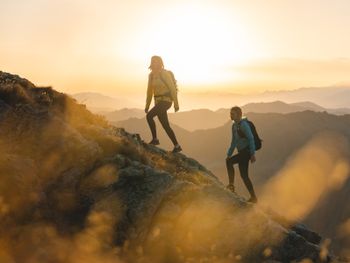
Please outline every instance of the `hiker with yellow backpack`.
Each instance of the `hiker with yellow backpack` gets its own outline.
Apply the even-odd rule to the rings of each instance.
[[[175,134],[170,126],[168,119],[167,111],[172,105],[173,102],[174,104],[175,113],[179,110],[179,106],[178,102],[177,93],[176,81],[172,72],[164,69],[164,64],[162,58],[159,56],[153,56],[151,59],[151,63],[149,67],[151,71],[148,79],[147,96],[145,110],[147,121],[151,131],[152,135],[152,140],[148,143],[154,145],[159,145],[159,141],[157,137],[156,124],[155,126],[154,117],[157,116],[161,124],[174,145],[172,152],[175,153],[182,151],[182,149],[177,140]],[[155,103],[154,107],[150,111],[149,109],[153,95]]]

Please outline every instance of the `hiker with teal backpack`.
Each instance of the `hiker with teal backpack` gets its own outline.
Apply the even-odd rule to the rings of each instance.
[[[174,104],[175,113],[179,110],[179,106],[178,102],[177,93],[176,81],[172,72],[164,69],[164,64],[162,58],[159,56],[153,56],[151,59],[151,63],[149,67],[151,71],[148,79],[147,96],[145,109],[147,121],[151,131],[152,135],[152,140],[148,143],[154,145],[159,145],[159,141],[157,137],[156,126],[154,121],[154,117],[157,116],[161,124],[174,145],[173,151],[172,152],[176,153],[182,151],[182,149],[178,142],[174,133],[169,123],[168,118],[167,111],[172,105],[173,102]],[[154,97],[155,105],[150,111],[149,109],[153,95]]]
[[[249,161],[253,163],[256,162],[255,151],[261,148],[261,140],[258,135],[255,128],[254,124],[246,118],[242,118],[242,109],[236,106],[231,108],[230,113],[230,117],[234,122],[232,126],[232,140],[229,148],[227,152],[226,163],[227,171],[229,179],[229,183],[227,188],[233,192],[235,191],[234,182],[234,178],[235,174],[233,165],[237,163],[239,168],[241,177],[250,194],[250,199],[248,199],[248,202],[257,203],[257,198],[251,181],[249,178],[248,173]],[[238,153],[232,156],[235,149],[237,147]]]

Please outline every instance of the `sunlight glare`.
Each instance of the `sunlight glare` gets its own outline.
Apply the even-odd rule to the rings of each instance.
[[[254,48],[246,30],[242,24],[235,20],[234,14],[230,14],[225,10],[207,6],[178,6],[166,11],[162,10],[157,10],[156,18],[151,21],[143,31],[141,38],[133,44],[139,46],[132,48],[137,51],[134,55],[134,59],[144,59],[148,62],[150,57],[156,54],[162,56],[164,60],[166,68],[171,69],[176,75],[182,84],[198,84],[221,83],[233,78],[232,67],[246,62],[250,59],[255,56]]]

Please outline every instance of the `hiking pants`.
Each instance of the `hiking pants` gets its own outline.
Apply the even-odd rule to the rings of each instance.
[[[252,183],[248,176],[248,170],[250,158],[250,154],[249,149],[245,149],[241,151],[238,154],[234,155],[226,160],[227,174],[228,172],[229,182],[230,184],[234,185],[234,180],[235,174],[233,165],[238,163],[238,165],[241,177],[242,178],[245,185],[249,192],[252,197],[256,197],[253,187]]]
[[[172,129],[169,124],[167,112],[167,110],[171,107],[172,103],[170,102],[164,101],[160,101],[155,104],[155,106],[146,114],[147,121],[151,131],[153,139],[157,138],[156,126],[154,121],[154,117],[157,116],[161,124],[169,137],[174,145],[178,144],[176,137]]]

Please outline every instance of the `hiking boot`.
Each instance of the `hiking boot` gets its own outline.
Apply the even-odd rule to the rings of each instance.
[[[182,151],[182,149],[180,145],[176,145],[176,147],[175,145],[172,151],[172,153],[177,153]]]
[[[160,144],[158,139],[152,139],[149,143],[149,144],[154,145],[159,145]]]
[[[232,184],[228,184],[226,187],[226,189],[230,190],[231,192],[235,193],[235,186]]]
[[[256,197],[250,197],[247,201],[247,202],[252,203],[257,203],[258,201]]]

